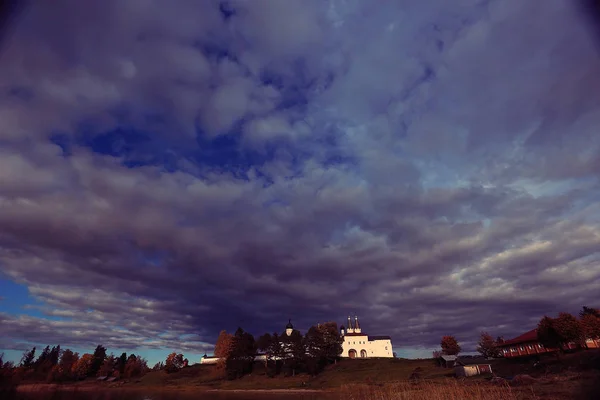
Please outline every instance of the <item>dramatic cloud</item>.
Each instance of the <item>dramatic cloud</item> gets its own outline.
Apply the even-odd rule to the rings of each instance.
[[[391,335],[400,354],[428,354],[443,334],[454,334],[471,351],[480,330],[511,337],[533,327],[542,315],[594,304],[600,291],[599,226],[600,119],[600,54],[592,28],[572,1],[548,0],[542,5],[515,0],[410,2],[312,1],[109,1],[93,3],[63,0],[29,4],[4,31],[0,61],[0,269],[6,279],[25,286],[36,304],[20,301],[21,313],[5,307],[12,297],[3,293],[0,308],[0,348],[19,349],[30,343],[59,343],[65,346],[91,347],[100,342],[112,349],[178,349],[198,353],[210,350],[219,330],[241,326],[256,334],[280,329],[290,316],[301,330],[321,320],[343,321],[349,313],[361,315],[366,332]]]

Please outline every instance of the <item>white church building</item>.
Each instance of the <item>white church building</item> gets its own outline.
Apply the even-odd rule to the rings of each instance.
[[[394,358],[390,336],[370,336],[362,332],[357,315],[352,323],[351,317],[348,317],[348,327],[340,326],[340,334],[344,339],[342,345],[343,351],[341,356],[348,358]]]

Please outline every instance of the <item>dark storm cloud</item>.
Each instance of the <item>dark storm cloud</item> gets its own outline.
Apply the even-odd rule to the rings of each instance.
[[[596,178],[599,143],[594,131],[597,121],[598,54],[577,10],[564,1],[548,1],[542,9],[521,2],[464,0],[456,4],[390,4],[373,7],[361,2],[228,2],[232,14],[223,15],[217,2],[110,1],[92,6],[70,1],[34,4],[22,12],[0,57],[2,97],[0,176],[0,268],[10,278],[27,286],[47,318],[1,314],[0,347],[11,348],[30,341],[88,347],[101,342],[113,348],[171,348],[176,340],[184,351],[203,352],[221,330],[242,326],[257,334],[277,329],[291,316],[299,327],[358,313],[367,332],[393,335],[395,347],[432,348],[443,334],[455,334],[470,350],[480,330],[510,336],[532,327],[545,312],[572,311],[593,301],[600,287],[598,211],[592,200],[600,195]],[[134,127],[148,136],[148,145],[99,154],[84,140],[123,125]],[[235,151],[254,160],[232,170],[226,160],[217,168],[195,154],[222,137],[237,139]],[[156,162],[131,164],[131,154],[153,161],[154,152],[167,151],[176,161],[168,168]],[[58,131],[70,147],[67,153],[51,140]]]

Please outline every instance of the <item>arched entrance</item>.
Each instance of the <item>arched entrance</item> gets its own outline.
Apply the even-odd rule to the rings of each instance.
[[[363,350],[360,351],[360,357],[362,358],[366,358],[367,356],[367,351],[363,349]]]
[[[350,350],[349,350],[348,354],[349,358],[353,359],[356,358],[357,354],[356,350],[352,349]]]

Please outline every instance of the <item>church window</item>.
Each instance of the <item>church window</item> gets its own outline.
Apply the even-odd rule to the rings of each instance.
[[[385,350],[388,350],[388,348],[389,347],[385,346]]]

